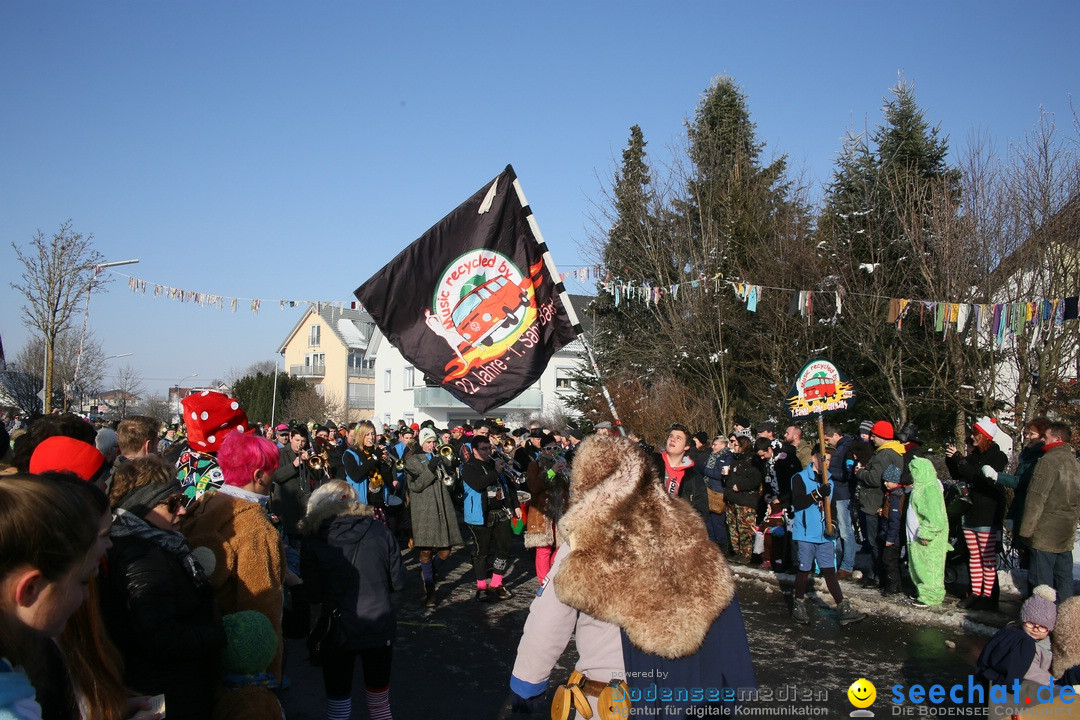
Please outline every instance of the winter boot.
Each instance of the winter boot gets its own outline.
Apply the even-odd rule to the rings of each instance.
[[[425,607],[432,608],[436,606],[435,586],[432,584],[425,584]]]
[[[864,620],[867,616],[863,613],[857,611],[852,608],[848,599],[844,599],[838,606],[839,620],[840,625],[844,626],[850,624]]]
[[[808,598],[793,599],[792,619],[799,624],[809,624],[810,620],[809,611],[810,602]]]

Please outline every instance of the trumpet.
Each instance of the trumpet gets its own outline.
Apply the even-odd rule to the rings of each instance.
[[[455,455],[454,447],[448,444],[440,447],[438,453],[444,458],[449,459],[453,459]]]
[[[395,471],[400,472],[404,471],[405,463],[404,459],[397,459],[393,465]]]
[[[325,452],[320,455],[311,455],[306,462],[308,469],[317,472],[322,471],[328,463]]]
[[[492,454],[495,459],[504,461],[504,472],[511,480],[517,484],[522,484],[524,481],[523,473],[516,468],[512,459],[505,453],[501,450],[493,450]]]

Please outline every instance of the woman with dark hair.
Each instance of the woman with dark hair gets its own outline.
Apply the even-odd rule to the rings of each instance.
[[[1017,532],[1022,518],[1028,488],[1037,462],[1043,456],[1044,435],[1050,424],[1049,417],[1037,416],[1024,425],[1023,431],[1024,444],[1020,451],[1014,475],[1000,471],[988,466],[983,466],[982,471],[987,478],[1013,490],[1013,498],[1006,516],[1006,522],[1012,532]]]
[[[733,552],[735,556],[731,561],[749,565],[753,552],[755,533],[754,529],[764,476],[757,463],[753,450],[754,444],[748,436],[738,435],[732,448],[733,456],[727,479],[725,494],[727,505],[727,518]]]
[[[327,700],[326,720],[346,720],[351,716],[352,688],[355,661],[358,656],[362,663],[368,713],[373,720],[391,719],[389,688],[393,641],[396,633],[396,622],[389,598],[390,592],[403,590],[405,578],[400,551],[393,535],[386,526],[376,520],[370,508],[360,503],[355,490],[349,483],[334,480],[326,483],[312,494],[301,528],[304,539],[301,551],[302,573],[314,601],[321,603],[323,616],[315,627],[331,621],[334,627],[323,645],[322,668]]]
[[[217,658],[226,638],[212,588],[179,531],[179,521],[184,512],[182,487],[169,465],[154,455],[123,462],[115,468],[109,498],[115,515],[110,533],[114,545],[108,553],[107,573],[102,575],[102,607],[109,634],[124,656],[127,684],[149,694],[164,694],[169,718],[205,718],[211,714],[214,691],[218,685]]]

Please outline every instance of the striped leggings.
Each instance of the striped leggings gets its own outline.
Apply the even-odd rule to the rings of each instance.
[[[989,597],[994,589],[996,578],[996,555],[998,540],[996,532],[990,531],[975,531],[964,528],[963,532],[969,556],[969,570],[972,594],[979,596]]]

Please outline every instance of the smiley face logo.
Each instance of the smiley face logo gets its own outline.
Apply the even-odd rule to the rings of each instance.
[[[849,700],[854,707],[862,709],[869,707],[876,698],[876,688],[871,682],[864,678],[858,678],[849,688],[847,693]]]

